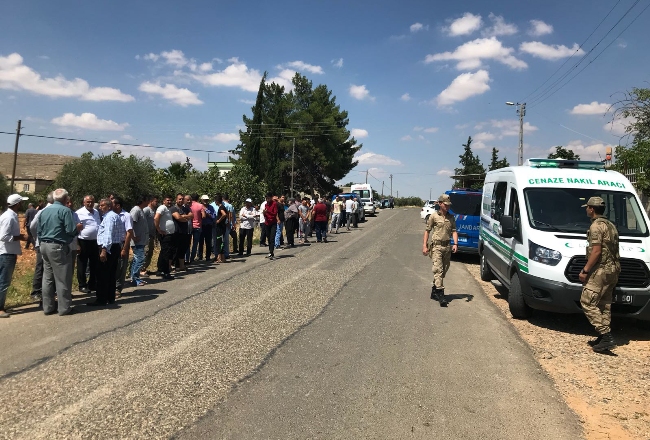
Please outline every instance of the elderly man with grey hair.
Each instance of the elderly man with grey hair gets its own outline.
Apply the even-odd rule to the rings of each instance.
[[[55,291],[58,297],[58,312],[60,316],[73,314],[71,290],[72,286],[72,263],[70,243],[77,235],[82,226],[74,223],[73,212],[66,206],[69,196],[65,189],[60,188],[53,191],[53,204],[43,211],[40,216],[37,233],[39,241],[41,254],[43,261],[43,281],[42,285],[43,307],[45,315],[51,315],[57,312],[54,299]]]

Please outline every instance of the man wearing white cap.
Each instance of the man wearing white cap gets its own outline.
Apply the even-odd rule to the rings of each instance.
[[[255,209],[252,203],[252,199],[248,198],[245,201],[245,206],[240,210],[239,217],[241,224],[240,224],[239,247],[239,256],[244,256],[244,241],[246,238],[246,256],[250,256],[252,249],[252,241],[256,218],[259,214]]]
[[[19,241],[27,241],[25,234],[20,234],[20,227],[17,214],[21,206],[21,202],[28,199],[17,194],[12,194],[7,199],[8,208],[0,217],[0,318],[8,318],[10,315],[4,310],[7,291],[10,286],[18,255],[22,254],[22,248]]]

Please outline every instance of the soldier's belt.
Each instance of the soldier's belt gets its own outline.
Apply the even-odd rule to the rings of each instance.
[[[441,240],[431,240],[431,246],[449,246],[450,244],[450,242],[449,241]]]

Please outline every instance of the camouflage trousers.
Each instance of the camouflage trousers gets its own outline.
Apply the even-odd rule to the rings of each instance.
[[[432,261],[433,285],[438,289],[444,289],[444,278],[450,266],[451,254],[451,247],[449,246],[434,245],[430,247],[429,255]]]
[[[605,334],[610,332],[612,295],[618,279],[618,272],[609,273],[604,270],[599,268],[590,274],[585,285],[584,285],[580,300],[582,308],[589,321],[595,328],[599,334]]]

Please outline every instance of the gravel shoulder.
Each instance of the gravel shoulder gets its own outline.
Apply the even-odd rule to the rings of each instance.
[[[593,330],[584,316],[555,314],[535,311],[535,315],[528,320],[514,320],[508,309],[507,290],[497,282],[482,282],[480,278],[478,262],[468,257],[462,257],[466,267],[483,289],[484,293],[503,313],[526,343],[530,346],[538,362],[552,379],[568,404],[579,416],[584,425],[585,435],[589,440],[614,439],[650,439],[650,331],[639,328],[631,321],[613,319],[612,330],[620,346],[613,350],[614,356],[595,354],[586,343],[595,336]]]

